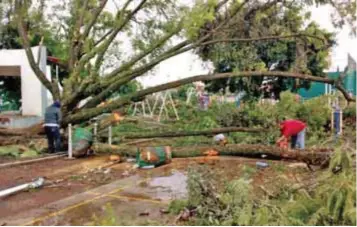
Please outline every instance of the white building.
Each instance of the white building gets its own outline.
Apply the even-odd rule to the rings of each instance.
[[[30,65],[24,49],[17,49],[15,50],[0,50],[0,77],[7,76],[16,77],[20,77],[21,83],[21,112],[14,114],[8,114],[2,113],[4,118],[4,115],[10,119],[10,122],[6,124],[0,124],[0,127],[25,127],[38,122],[41,121],[44,115],[46,107],[52,102],[48,91],[42,84],[33,71]],[[45,47],[34,47],[31,49],[36,62],[37,60],[38,52],[41,48],[39,67],[50,81],[51,78],[49,67],[46,65],[47,59],[47,52]]]

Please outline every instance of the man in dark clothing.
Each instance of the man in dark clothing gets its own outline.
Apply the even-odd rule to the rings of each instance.
[[[50,153],[59,152],[60,150],[61,143],[60,138],[60,125],[62,118],[61,111],[60,109],[61,105],[59,101],[55,101],[51,106],[47,107],[45,114],[45,122],[44,126],[45,128],[45,132],[47,136],[48,142],[48,148]]]
[[[306,125],[304,122],[297,120],[286,120],[284,121],[283,121],[279,124],[281,132],[281,137],[277,140],[277,144],[281,143],[282,141],[287,140],[291,137],[291,148],[293,149],[297,147],[300,149],[304,149],[305,147],[305,133]]]

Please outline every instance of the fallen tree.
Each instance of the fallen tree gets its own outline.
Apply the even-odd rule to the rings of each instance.
[[[120,137],[123,139],[135,139],[154,138],[180,137],[193,136],[209,136],[219,134],[221,133],[238,132],[259,133],[268,131],[266,129],[258,128],[253,128],[231,127],[226,127],[224,128],[218,128],[199,131],[169,131],[157,133],[142,133],[138,134],[137,132],[136,134],[124,133],[126,134]]]
[[[62,113],[64,117],[62,127],[66,128],[68,123],[81,124],[99,115],[110,112],[142,99],[151,94],[197,81],[206,81],[234,77],[286,77],[325,83],[333,85],[340,90],[348,101],[355,101],[343,87],[341,81],[328,78],[302,74],[298,72],[264,71],[245,71],[230,73],[200,75],[145,89],[120,95],[110,103],[99,105],[105,101],[111,98],[115,92],[129,85],[139,77],[146,75],[151,70],[165,60],[183,53],[215,43],[235,42],[240,43],[265,42],[273,40],[299,40],[302,44],[307,38],[315,39],[322,44],[326,42],[325,38],[317,35],[304,32],[292,34],[279,34],[247,35],[241,33],[241,37],[227,39],[224,35],[224,28],[229,27],[235,17],[251,20],[255,19],[256,13],[270,10],[280,3],[282,11],[293,8],[291,4],[277,0],[265,2],[257,1],[251,4],[247,0],[240,2],[220,1],[208,4],[198,1],[190,8],[183,7],[175,1],[170,1],[170,4],[162,4],[158,1],[151,2],[143,0],[137,2],[125,1],[114,13],[105,11],[107,0],[99,1],[84,1],[84,5],[72,1],[64,7],[63,12],[54,12],[57,17],[56,24],[47,24],[51,21],[43,12],[46,5],[42,0],[42,7],[33,7],[32,1],[9,1],[11,12],[9,17],[17,26],[18,34],[32,69],[37,77],[53,96],[53,100],[60,100],[62,104]],[[33,42],[31,34],[35,34],[44,37],[43,46],[51,45],[51,40],[55,40],[55,49],[60,49],[63,56],[64,74],[58,80],[54,77],[49,79],[40,68],[37,61],[40,57],[41,51],[37,53],[36,59],[31,49]],[[141,31],[135,31],[138,37],[132,38],[129,43],[134,50],[133,55],[122,58],[110,53],[123,53],[115,43],[118,36],[126,34],[127,29],[132,32],[131,27]],[[1,135],[17,135],[36,134],[36,132],[29,133],[28,129],[19,129],[15,131],[0,130]],[[196,36],[211,18],[219,18],[212,29],[207,29],[206,35]],[[113,69],[103,75],[101,69],[107,65],[107,56],[116,58],[116,64],[109,68]],[[136,26],[136,16],[143,14],[140,29]],[[36,31],[32,30],[31,23],[40,24],[39,28],[44,30]],[[64,27],[72,27],[64,37],[60,31]],[[152,15],[160,15],[165,11],[165,17],[157,20]],[[71,12],[66,19],[60,14],[64,12]],[[331,3],[335,8],[339,9],[339,3]],[[57,28],[53,30],[45,30],[52,25]],[[58,81],[62,86],[64,92],[60,92]],[[174,42],[179,36],[183,42]],[[88,100],[84,105],[79,105],[83,100]],[[31,15],[42,15],[40,19]],[[210,39],[218,35],[219,39]]]
[[[340,81],[317,76],[301,74],[301,71],[291,72],[254,71],[245,71],[226,74],[202,75],[181,80],[150,88],[118,95],[114,101],[104,105],[99,105],[104,101],[113,98],[113,94],[133,83],[137,78],[145,75],[162,62],[170,58],[192,50],[215,43],[235,42],[240,43],[265,42],[273,40],[299,40],[304,46],[306,39],[316,39],[321,45],[325,45],[325,38],[308,32],[268,34],[250,34],[238,33],[242,35],[233,39],[224,37],[224,28],[231,26],[233,18],[237,17],[248,24],[257,18],[257,12],[262,13],[274,9],[279,5],[279,13],[295,7],[288,2],[279,0],[265,1],[208,1],[197,1],[190,7],[180,5],[179,1],[171,1],[167,2],[142,0],[138,1],[127,0],[113,12],[106,11],[107,0],[99,1],[85,1],[81,4],[74,0],[65,5],[63,11],[53,12],[58,19],[55,24],[47,24],[52,21],[43,12],[46,5],[42,0],[42,7],[31,7],[31,1],[10,1],[14,20],[21,40],[21,44],[25,50],[30,65],[37,77],[53,96],[53,100],[60,100],[63,105],[62,110],[64,118],[62,127],[66,127],[68,123],[76,124],[85,122],[90,119],[104,113],[108,113],[116,109],[144,98],[153,93],[176,87],[199,80],[205,81],[233,77],[253,77],[258,76],[287,77],[332,84],[345,95],[347,100],[354,101],[344,89]],[[60,92],[57,78],[48,79],[39,66],[31,49],[31,34],[49,34],[44,40],[44,45],[50,44],[49,40],[53,39],[58,46],[52,49],[60,49],[64,59],[65,71],[60,79],[64,92]],[[116,42],[116,37],[136,33],[136,37],[130,35],[125,47]],[[41,24],[40,28],[46,30],[33,31],[27,26],[30,22]],[[131,56],[119,56],[115,54],[126,52],[127,47],[134,50]],[[212,29],[203,28],[214,18],[219,18]],[[338,9],[341,3],[334,2],[326,2]],[[62,35],[63,26],[72,28],[65,31],[66,35]],[[165,12],[164,16],[159,20],[153,15],[161,15]],[[196,36],[203,30],[208,30],[204,35]],[[32,18],[31,15],[42,15],[42,18]],[[54,31],[45,29],[50,27],[55,27]],[[103,68],[112,69],[103,73]],[[88,101],[83,105],[79,104],[84,100]],[[65,13],[68,17],[63,17],[60,13]],[[136,19],[140,15],[140,24]],[[212,36],[221,38],[212,40]],[[306,1],[302,4],[310,4]],[[111,63],[111,67],[106,66]]]
[[[29,127],[23,128],[7,129],[9,128],[0,128],[0,136],[6,137],[17,136],[21,136],[28,137],[37,136],[40,134],[44,134],[43,122],[36,124]]]
[[[172,157],[176,158],[193,157],[205,156],[204,152],[214,149],[219,152],[219,155],[230,156],[237,156],[257,158],[262,158],[262,155],[266,155],[268,159],[286,159],[304,162],[309,165],[317,165],[326,166],[329,161],[332,149],[322,148],[318,148],[299,150],[287,150],[279,148],[275,146],[248,144],[229,144],[225,146],[198,146],[176,147],[172,147]],[[97,144],[94,148],[95,151],[101,153],[115,153],[124,156],[135,157],[137,152],[137,147],[124,145],[120,146],[116,146],[104,144]]]

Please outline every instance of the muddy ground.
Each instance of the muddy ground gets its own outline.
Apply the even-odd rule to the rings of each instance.
[[[0,221],[24,213],[29,210],[40,208],[56,201],[85,192],[121,179],[128,179],[132,177],[137,177],[135,181],[138,185],[131,189],[121,191],[119,196],[120,200],[115,200],[115,194],[110,195],[106,200],[110,200],[114,210],[118,212],[124,208],[119,203],[124,203],[122,199],[133,198],[130,205],[134,213],[132,217],[120,211],[126,218],[132,220],[138,217],[135,205],[140,211],[140,201],[169,201],[176,198],[186,197],[186,175],[188,168],[196,166],[205,165],[217,172],[218,179],[223,184],[229,180],[239,178],[243,176],[250,175],[255,192],[262,195],[271,193],[280,181],[289,181],[293,184],[297,184],[307,178],[313,178],[313,174],[302,164],[280,161],[267,161],[270,166],[264,169],[257,169],[256,165],[257,159],[253,159],[233,157],[191,158],[174,159],[172,163],[154,169],[146,170],[133,169],[133,163],[128,162],[111,165],[107,155],[103,155],[73,160],[59,159],[26,165],[0,169],[0,190],[31,181],[38,177],[45,177],[46,185],[42,188],[19,193],[0,199]],[[72,214],[62,217],[59,222],[48,221],[44,224],[55,225],[62,224],[81,225],[90,223],[92,216],[102,212],[106,202],[102,200],[96,202],[90,210],[84,208],[77,210],[77,218],[70,218]],[[161,219],[159,212],[162,206],[154,208],[157,215],[151,215],[150,218]],[[150,186],[151,193],[145,193]],[[146,206],[152,210],[151,205]]]

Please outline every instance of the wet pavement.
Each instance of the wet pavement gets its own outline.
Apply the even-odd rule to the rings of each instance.
[[[99,187],[46,205],[40,208],[24,212],[14,216],[0,219],[0,223],[4,223],[8,225],[90,225],[96,219],[93,215],[100,217],[106,214],[105,206],[109,203],[118,218],[125,217],[125,220],[116,220],[127,225],[136,224],[144,224],[153,219],[167,222],[173,219],[168,216],[160,213],[160,209],[165,209],[172,199],[184,198],[186,194],[186,175],[178,171],[174,171],[171,175],[167,176],[149,177],[144,177],[139,174],[122,179]],[[148,213],[148,215],[140,216],[141,213]],[[161,173],[167,175],[166,171]]]
[[[167,207],[171,200],[176,199],[184,198],[187,194],[186,184],[188,167],[203,165],[207,166],[221,176],[221,180],[239,178],[248,173],[252,175],[253,183],[261,184],[272,179],[273,175],[280,175],[284,172],[291,174],[291,171],[287,171],[280,165],[286,165],[282,162],[270,162],[271,167],[263,170],[257,170],[254,163],[259,160],[241,158],[221,157],[216,157],[208,160],[200,158],[174,159],[171,164],[148,170],[137,170],[130,175],[107,184],[87,190],[53,202],[44,205],[39,208],[35,208],[21,212],[11,216],[0,218],[0,224],[13,225],[106,225],[114,224],[127,225],[144,225],[149,224],[160,225],[173,225],[172,221],[176,218],[168,214],[162,214],[160,210]],[[113,171],[129,167],[133,164],[122,163],[112,167]],[[111,216],[107,217],[109,212],[113,212]],[[102,220],[107,220],[107,222],[101,223]]]

